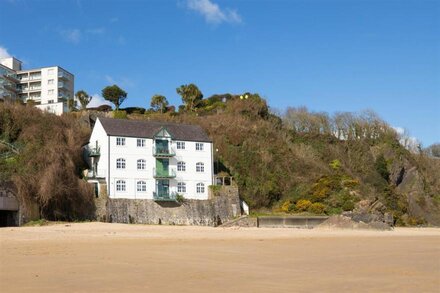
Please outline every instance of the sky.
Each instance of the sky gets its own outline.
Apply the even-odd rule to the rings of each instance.
[[[149,107],[150,98],[155,94],[165,95],[172,105],[182,104],[175,88],[183,84],[195,83],[207,98],[212,94],[257,92],[268,101],[270,107],[280,110],[290,107],[306,106],[311,111],[334,113],[341,111],[357,112],[367,109],[375,111],[392,126],[406,129],[425,146],[440,141],[440,1],[413,0],[253,0],[222,1],[218,0],[106,1],[76,1],[0,0],[0,57],[14,56],[23,61],[25,68],[59,65],[75,75],[75,90],[83,89],[93,96],[92,105],[102,103],[101,91],[106,85],[117,84],[129,94],[122,107],[134,106]]]

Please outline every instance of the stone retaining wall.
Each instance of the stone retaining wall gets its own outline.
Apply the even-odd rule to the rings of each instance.
[[[169,202],[156,202],[152,200],[142,199],[135,200],[131,199],[107,199],[107,213],[106,218],[107,222],[126,223],[153,224],[182,225],[192,225],[217,226],[241,215],[240,204],[238,193],[229,195],[220,195],[208,200],[187,200],[183,203]]]

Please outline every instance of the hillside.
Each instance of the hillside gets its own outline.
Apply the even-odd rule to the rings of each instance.
[[[397,134],[373,113],[366,112],[359,115],[344,113],[330,117],[324,113],[311,113],[302,108],[290,109],[283,116],[270,113],[265,101],[258,96],[249,94],[246,99],[231,95],[219,95],[203,100],[200,107],[193,112],[187,111],[160,113],[134,111],[126,118],[137,119],[164,120],[200,124],[212,138],[218,150],[215,154],[216,170],[228,173],[235,177],[242,198],[248,202],[254,211],[265,213],[292,213],[337,214],[364,206],[392,213],[397,225],[412,225],[423,224],[440,225],[440,162],[424,155],[416,155],[409,152],[399,144]],[[12,159],[0,159],[2,178],[14,181],[19,188],[20,197],[34,200],[44,207],[42,213],[45,217],[70,219],[83,218],[90,212],[91,192],[80,178],[81,170],[85,167],[81,157],[81,145],[85,143],[90,130],[85,122],[98,115],[107,115],[99,112],[80,112],[58,117],[18,105],[0,105],[0,136],[9,142],[22,146],[22,152]],[[125,117],[125,112],[119,112],[116,116]]]

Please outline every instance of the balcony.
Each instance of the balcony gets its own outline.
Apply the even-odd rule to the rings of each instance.
[[[26,90],[31,91],[41,91],[41,85],[39,86],[31,86]]]
[[[70,98],[67,94],[63,93],[59,93],[58,96],[58,98],[68,100]]]
[[[87,178],[105,178],[107,175],[107,170],[105,169],[97,169],[96,171],[92,169],[88,169],[90,170],[87,170]]]
[[[88,154],[89,157],[99,157],[100,155],[100,147],[96,147],[94,148],[90,148]]]
[[[12,81],[14,83],[19,83],[19,80],[15,74],[7,74],[3,75],[3,76],[10,81]]]
[[[59,71],[58,74],[58,78],[68,80],[69,78],[69,76],[67,75],[68,74],[62,71]]]
[[[153,177],[156,179],[164,179],[175,178],[176,176],[176,172],[174,169],[164,170],[158,170],[155,168],[153,168]]]
[[[58,82],[58,88],[66,88],[67,90],[67,84],[64,82]]]
[[[29,80],[41,80],[41,75],[30,75]]]
[[[169,192],[153,192],[153,199],[156,201],[177,201],[177,193],[167,191]]]
[[[170,148],[159,147],[153,146],[153,156],[156,157],[172,157],[176,155],[174,149]]]

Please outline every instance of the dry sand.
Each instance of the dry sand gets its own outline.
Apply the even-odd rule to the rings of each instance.
[[[190,227],[172,226],[155,226],[91,223],[63,224],[40,227],[0,228],[0,292],[342,292],[440,292],[440,229],[398,229],[386,231],[322,230]]]

